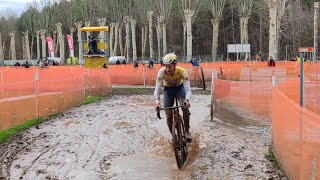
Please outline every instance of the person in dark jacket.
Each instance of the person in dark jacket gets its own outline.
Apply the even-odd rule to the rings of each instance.
[[[276,65],[275,61],[271,55],[270,58],[268,61],[268,66],[270,67],[274,67]]]

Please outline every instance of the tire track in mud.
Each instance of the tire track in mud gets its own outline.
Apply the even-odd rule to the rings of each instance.
[[[270,164],[264,157],[263,152],[270,142],[269,129],[254,128],[242,129],[233,125],[227,125],[220,120],[211,121],[209,117],[210,95],[195,95],[191,102],[191,132],[193,136],[193,141],[189,146],[189,157],[183,171],[178,170],[173,153],[170,134],[164,119],[158,120],[154,111],[153,99],[151,95],[115,96],[90,105],[78,107],[64,113],[49,122],[40,125],[40,129],[32,128],[17,136],[15,140],[0,146],[1,157],[0,164],[4,162],[7,157],[11,160],[10,164],[2,165],[0,169],[8,173],[0,173],[0,179],[15,178],[22,177],[26,179],[143,179],[209,179],[238,178],[242,179],[253,178],[252,173],[261,169],[266,169],[258,173],[256,178],[280,177],[270,168]],[[32,140],[32,143],[16,149],[12,148],[20,142]]]
[[[19,134],[16,138],[18,139],[17,142],[11,143],[6,142],[6,143],[1,144],[0,149],[1,154],[3,154],[0,159],[1,164],[0,175],[0,179],[10,179],[11,174],[10,173],[10,166],[11,166],[14,159],[17,155],[22,153],[28,151],[28,149],[27,147],[31,146],[37,139],[41,137],[42,138],[47,136],[45,135],[47,134],[43,133],[41,134],[40,134],[36,137],[29,138],[25,138],[25,137]],[[24,132],[28,134],[28,131]],[[7,145],[7,149],[6,147]]]

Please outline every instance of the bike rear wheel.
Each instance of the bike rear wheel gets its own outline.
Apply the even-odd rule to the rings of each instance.
[[[180,128],[179,125],[175,122],[173,122],[172,129],[172,143],[175,154],[177,164],[179,169],[181,169],[184,165],[187,159],[188,152],[187,151],[187,144],[186,142],[184,133],[183,128],[180,123]]]

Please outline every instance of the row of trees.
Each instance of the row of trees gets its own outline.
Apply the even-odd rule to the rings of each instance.
[[[106,24],[110,26],[110,55],[126,55],[129,60],[147,56],[151,58],[160,57],[170,51],[174,51],[188,59],[195,55],[211,55],[214,61],[219,57],[226,54],[227,44],[251,44],[252,54],[260,53],[265,54],[264,58],[268,58],[269,54],[278,59],[284,59],[287,55],[292,56],[297,55],[297,47],[314,46],[313,25],[313,3],[307,0],[69,0],[54,1],[50,0],[42,0],[29,4],[27,10],[18,17],[13,15],[0,18],[0,60],[7,59],[34,59],[47,55],[45,43],[45,36],[53,37],[57,56],[65,57],[66,44],[65,35],[69,34],[73,36],[75,31],[83,26],[102,26]],[[81,43],[77,43],[76,47],[81,55]],[[82,38],[78,32],[76,40]]]

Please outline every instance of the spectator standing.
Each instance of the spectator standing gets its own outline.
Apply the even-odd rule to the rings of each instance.
[[[268,61],[268,66],[270,67],[274,67],[276,65],[275,61],[271,55],[270,58]]]
[[[153,68],[154,62],[152,58],[150,58],[149,61],[148,68],[151,68],[149,69]]]

